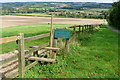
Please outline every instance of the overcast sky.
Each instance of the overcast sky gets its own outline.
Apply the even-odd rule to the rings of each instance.
[[[52,2],[50,1],[59,2],[93,2],[106,3],[112,3],[119,0],[0,0],[0,2]]]

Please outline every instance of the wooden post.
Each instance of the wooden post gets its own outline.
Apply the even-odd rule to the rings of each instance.
[[[82,33],[84,30],[84,26],[82,26]]]
[[[54,46],[53,45],[53,14],[52,12],[51,18],[51,22],[50,35],[50,47]],[[50,50],[50,56],[54,55],[52,54],[52,50]]]
[[[79,26],[79,33],[81,30],[80,31],[81,27],[82,26]]]
[[[69,39],[66,39],[65,46],[65,52],[67,52],[68,54],[69,50]]]
[[[90,29],[91,32],[93,27],[93,26],[91,24]]]
[[[75,34],[76,31],[76,27],[73,28]]]
[[[84,30],[83,30],[85,33],[85,24],[84,26]]]
[[[24,34],[23,33],[19,33],[17,38],[18,40],[18,52],[19,50],[18,58],[19,70],[18,68],[19,74],[19,76],[23,78],[24,76],[25,63],[25,59],[24,46]]]
[[[89,29],[90,25],[88,25],[88,31],[89,33]]]
[[[85,26],[85,32],[87,29],[86,24]]]
[[[57,39],[54,39],[53,42],[53,47],[57,47]]]

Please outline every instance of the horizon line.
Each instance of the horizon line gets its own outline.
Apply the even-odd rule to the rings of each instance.
[[[61,2],[62,4],[63,1],[30,1],[31,2]],[[111,3],[111,2],[80,2],[83,3]],[[21,2],[0,2],[1,3],[23,3]],[[63,2],[72,2],[76,3],[78,2],[70,1],[65,1]],[[25,2],[30,2],[28,1],[22,1]],[[113,3],[115,2],[112,2],[112,4]]]

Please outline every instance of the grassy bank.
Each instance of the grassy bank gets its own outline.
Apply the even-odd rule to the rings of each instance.
[[[70,48],[70,52],[65,55],[62,55],[66,53],[61,52],[58,54],[62,56],[57,56],[57,62],[53,64],[43,65],[37,65],[31,69],[26,72],[25,78],[118,78],[118,42],[118,37],[117,33],[113,32],[105,27],[103,26],[99,31],[95,31],[91,34],[84,33],[77,37],[77,41],[71,43]]]
[[[42,25],[24,25],[20,26],[22,25],[18,26],[12,27],[1,28],[2,32],[2,38],[6,37],[15,36],[19,33],[24,33],[25,38],[26,37],[30,37],[46,33],[49,33],[50,31],[50,25],[44,24],[40,24]],[[1,47],[2,45],[2,53],[0,53],[0,54],[9,52],[14,50],[17,49],[17,45],[15,41],[7,43],[1,44],[0,45]],[[26,49],[30,48],[28,47],[33,45],[35,46],[38,46],[43,44],[47,42],[49,42],[49,37],[46,38],[35,40],[25,43],[25,49]],[[64,24],[66,25],[62,24],[64,25],[60,24],[59,26],[59,24],[55,24],[54,27],[55,28],[61,28],[70,26],[72,25],[68,25]]]

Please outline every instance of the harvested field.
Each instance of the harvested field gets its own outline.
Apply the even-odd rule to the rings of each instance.
[[[0,28],[9,27],[20,25],[25,25],[40,24],[46,24],[50,23],[50,17],[40,17],[26,16],[17,16],[8,15],[4,16],[0,16],[0,17],[2,20],[1,22],[0,20],[0,24],[3,24],[1,25],[0,26]],[[101,24],[105,22],[101,19],[87,19],[73,18],[54,18],[54,24],[77,24],[75,25],[84,24]]]

